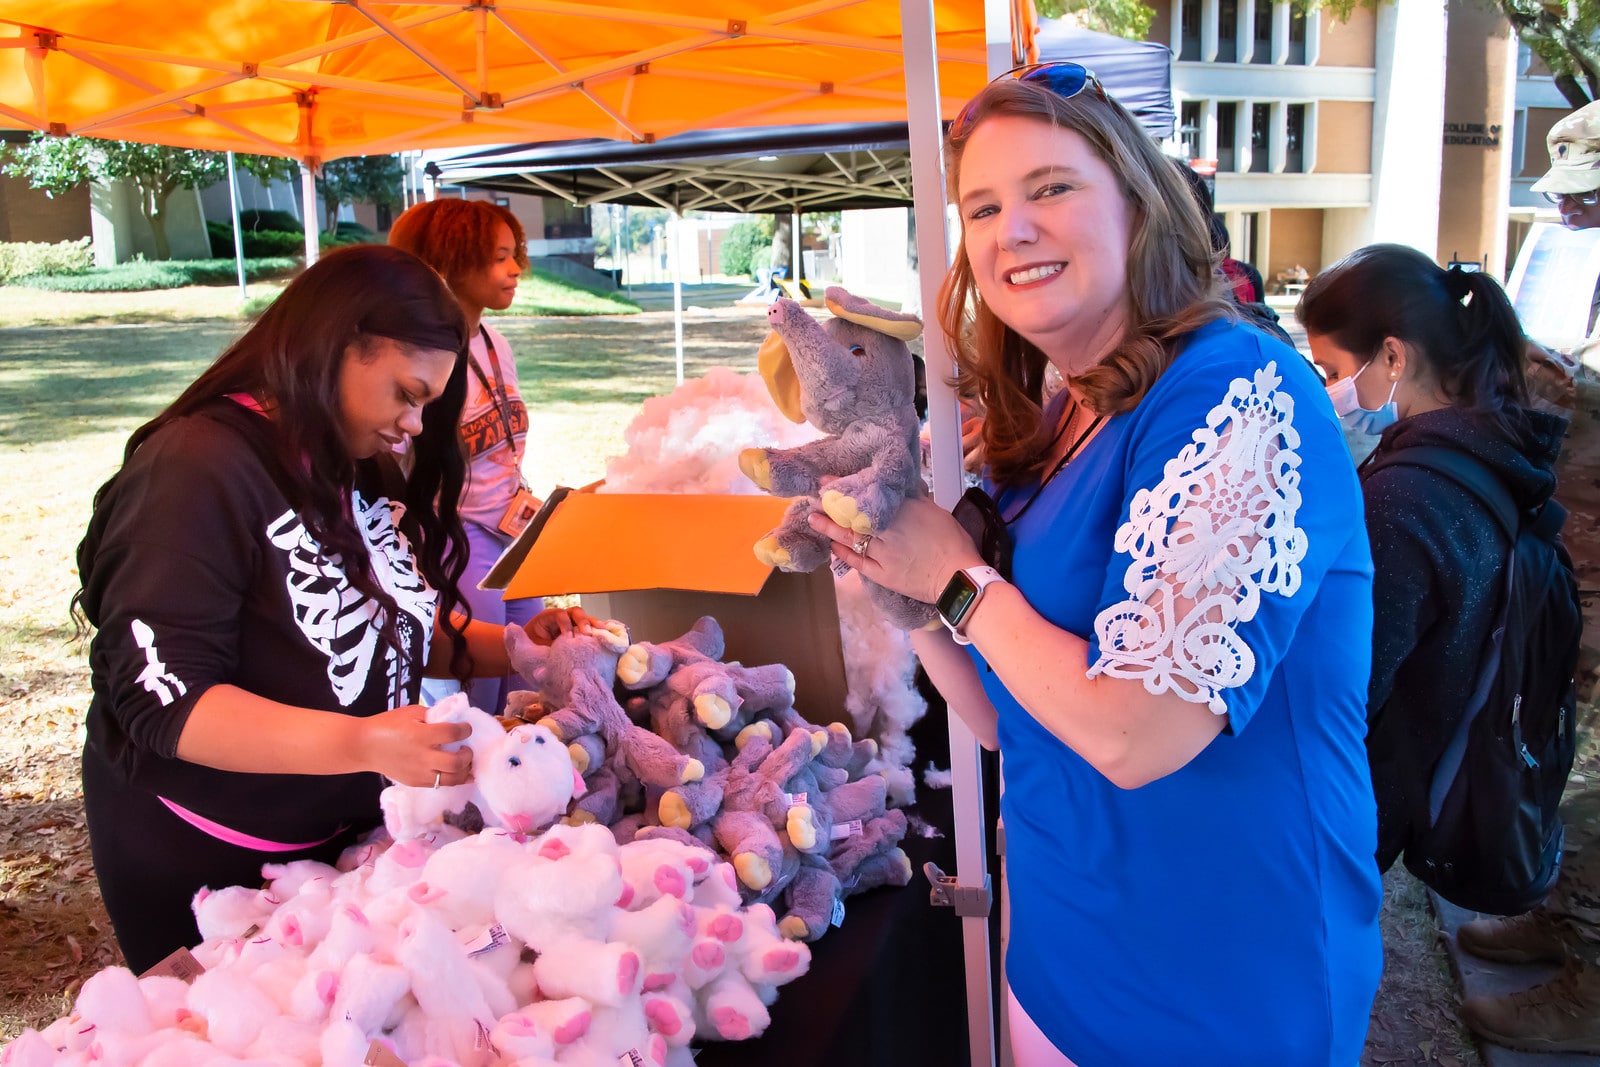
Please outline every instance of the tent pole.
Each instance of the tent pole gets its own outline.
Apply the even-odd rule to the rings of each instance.
[[[800,291],[798,287],[802,279],[801,228],[801,212],[797,203],[791,205],[791,261],[790,276],[796,287],[796,292]]]
[[[676,383],[681,386],[684,381],[683,319],[681,243],[683,219],[675,212],[668,216],[666,231],[667,250],[672,278],[674,305],[674,330],[676,365]]]
[[[235,154],[231,150],[226,153],[236,267],[241,303],[247,299],[246,281],[242,247],[242,237],[237,180],[235,172]]]
[[[959,714],[950,714],[949,725],[957,868],[954,904],[963,928],[970,1063],[975,1067],[995,1064],[994,1021],[988,917],[991,905],[982,776],[978,742]],[[942,155],[942,128],[938,100],[937,41],[931,0],[900,0],[914,203],[924,318],[934,316],[942,274],[950,262]],[[942,331],[937,326],[923,330],[928,392],[934,495],[941,507],[951,509],[964,489],[958,399],[949,382],[955,368]]]
[[[316,191],[313,171],[306,161],[302,160],[299,165],[301,176],[306,267],[317,263],[319,249],[318,236],[319,231],[317,215]]]

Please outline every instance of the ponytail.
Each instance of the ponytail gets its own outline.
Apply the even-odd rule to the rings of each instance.
[[[1491,275],[1454,266],[1446,271],[1418,250],[1392,243],[1363,247],[1317,275],[1303,293],[1295,314],[1309,334],[1328,337],[1335,345],[1369,362],[1389,336],[1401,340],[1422,362],[1452,405],[1482,413],[1515,437],[1523,434],[1528,396],[1524,367],[1527,343],[1515,311],[1501,286]]]

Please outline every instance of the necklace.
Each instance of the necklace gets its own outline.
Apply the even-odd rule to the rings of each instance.
[[[1033,505],[1045,488],[1064,468],[1102,424],[1106,416],[1097,414],[1089,424],[1072,442],[1064,454],[1044,477],[1024,504],[1014,515],[1004,520],[1008,526],[1019,521]],[[1075,419],[1080,406],[1074,397],[1072,410],[1052,440],[1051,449],[1052,451]]]

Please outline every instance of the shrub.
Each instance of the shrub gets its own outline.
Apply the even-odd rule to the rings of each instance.
[[[77,275],[49,275],[39,274],[17,277],[10,282],[16,286],[66,292],[123,292],[173,288],[195,285],[225,285],[237,281],[236,266],[230,259],[181,261],[135,261],[108,268],[93,269]],[[291,274],[300,268],[299,260],[287,257],[249,259],[244,262],[248,282]]]
[[[303,232],[303,224],[300,218],[290,212],[277,210],[246,210],[240,212],[240,227],[246,231],[261,231],[265,230],[285,232]]]
[[[93,257],[89,237],[75,241],[64,241],[53,244],[38,242],[0,242],[0,285],[22,276],[37,275],[63,276],[80,274],[93,268]]]
[[[758,222],[738,222],[728,228],[720,248],[720,266],[725,275],[752,275],[756,265],[764,265],[765,255],[772,245],[771,237]]]
[[[379,235],[373,230],[358,222],[350,221],[339,221],[335,227],[335,233],[341,237],[349,237],[358,238],[360,243],[379,243]]]
[[[304,255],[304,233],[273,230],[253,230],[245,229],[243,233],[243,254],[248,259]],[[232,229],[224,223],[208,222],[207,227],[213,257],[232,259],[235,254]]]

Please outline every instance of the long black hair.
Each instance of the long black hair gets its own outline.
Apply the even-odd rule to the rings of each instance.
[[[1359,249],[1315,276],[1302,295],[1295,313],[1309,334],[1326,337],[1339,347],[1370,363],[1389,336],[1399,339],[1421,358],[1450,404],[1480,412],[1517,437],[1525,430],[1528,395],[1525,376],[1526,339],[1515,311],[1500,284],[1488,273],[1442,268],[1415,248],[1394,244],[1376,244]]]
[[[467,326],[462,310],[439,274],[411,254],[381,245],[359,245],[333,251],[295,278],[252,326],[160,414],[133,432],[123,453],[125,465],[144,442],[169,423],[236,393],[251,394],[271,415],[274,475],[327,558],[340,557],[352,586],[381,606],[381,639],[404,655],[396,631],[398,606],[373,575],[365,541],[347,508],[359,464],[349,454],[340,425],[340,372],[348,347],[383,336],[409,346],[455,352],[456,359],[444,391],[422,409],[422,432],[410,441],[411,469],[404,488],[402,528],[412,542],[420,573],[439,594],[439,620],[452,645],[452,669],[460,675],[470,668],[459,616],[470,616],[458,586],[469,549],[457,508],[467,470],[456,430],[466,393]],[[104,519],[100,511],[119,475],[114,475],[96,492],[91,532],[77,549],[82,586],[72,601],[78,613],[94,562],[95,530]]]

